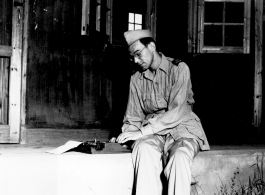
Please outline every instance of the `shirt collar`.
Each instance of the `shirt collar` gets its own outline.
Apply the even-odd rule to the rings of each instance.
[[[158,68],[159,69],[166,73],[167,75],[168,73],[169,62],[168,60],[161,52],[160,54],[162,55],[162,59],[160,64]],[[148,68],[147,70],[141,73],[140,75],[140,79],[144,79],[142,78],[144,77],[150,80],[153,80],[153,74]]]
[[[162,59],[160,64],[159,69],[163,70],[166,74],[168,74],[169,68],[169,62],[167,58],[161,53],[160,54],[162,55]]]

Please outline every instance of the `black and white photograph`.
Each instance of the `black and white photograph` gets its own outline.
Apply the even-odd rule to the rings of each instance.
[[[264,97],[263,60],[265,37],[265,0],[0,0],[0,195],[265,195],[265,138]]]

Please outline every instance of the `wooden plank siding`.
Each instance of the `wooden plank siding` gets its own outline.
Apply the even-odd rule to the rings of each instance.
[[[9,116],[9,85],[10,73],[9,75],[10,69],[10,58],[12,55],[11,37],[12,33],[12,1],[8,0],[4,0],[0,1],[0,143],[8,143],[10,140],[9,134],[10,130],[10,128],[8,124]]]
[[[9,82],[8,84],[9,78],[10,60],[9,58],[0,58],[0,125],[7,125],[8,123],[8,106],[9,100],[8,102],[9,94],[8,96],[9,86]]]
[[[95,31],[87,36],[82,36],[80,32],[81,25],[82,1],[68,1],[52,0],[42,1],[29,1],[28,42],[28,60],[27,65],[26,110],[25,126],[30,127],[73,128],[82,128],[100,125],[110,120],[112,109],[112,93],[111,74],[108,62],[104,60],[107,53],[107,48],[106,35]]]
[[[22,74],[21,87],[21,125],[23,126],[25,125],[26,113],[26,89],[27,85],[26,81],[27,77],[27,70],[28,52],[28,32],[29,10],[29,0],[25,0],[24,3],[24,17],[23,15],[24,21],[23,29],[23,33],[22,53],[22,69],[21,76]],[[21,139],[23,139],[22,136]]]
[[[9,137],[10,130],[10,126],[8,125],[0,125],[0,143],[9,143],[10,141],[10,135]]]
[[[21,144],[30,144],[35,145],[33,144],[54,145],[61,145],[65,143],[70,140],[83,141],[91,140],[91,141],[96,139],[97,140],[106,142],[109,138],[109,129],[100,128],[92,129],[94,128],[86,129],[59,129],[43,128],[29,129],[23,130],[25,128],[22,128],[23,140],[22,140]]]

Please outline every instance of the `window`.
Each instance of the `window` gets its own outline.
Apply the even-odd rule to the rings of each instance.
[[[199,0],[197,1],[190,1],[190,5],[189,22],[191,23],[189,29],[189,51],[193,52],[204,53],[206,52],[211,53],[249,53],[249,49],[250,43],[249,44],[250,32],[250,0]],[[196,33],[194,29],[198,31]],[[197,15],[192,14],[196,13]]]
[[[128,30],[135,30],[142,29],[142,14],[130,13],[129,12],[129,17]]]
[[[95,30],[106,34],[111,37],[111,17],[112,11],[111,13],[112,7],[112,1],[114,0],[82,0],[82,17],[81,24],[82,22],[81,29],[81,35],[89,35],[89,31],[91,30]]]
[[[123,35],[124,32],[128,30],[143,29],[145,28],[150,30],[155,38],[156,34],[156,6],[157,0],[94,0],[81,0],[82,4],[81,32],[81,35],[89,35],[95,31],[100,32],[101,35],[106,34],[111,44],[117,46],[122,46],[126,45]]]

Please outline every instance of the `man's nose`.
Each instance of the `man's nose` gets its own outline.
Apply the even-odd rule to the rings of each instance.
[[[134,61],[135,63],[139,63],[140,61],[140,59],[136,57],[134,57]]]

